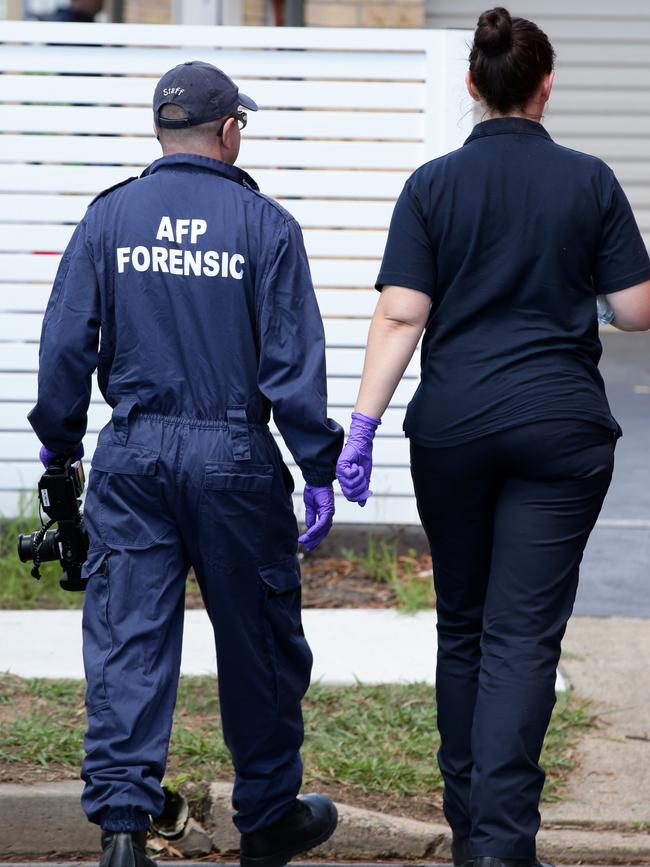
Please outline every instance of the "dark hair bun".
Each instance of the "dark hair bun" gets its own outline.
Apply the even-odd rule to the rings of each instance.
[[[508,10],[502,7],[496,7],[481,14],[478,21],[474,42],[475,46],[486,55],[491,56],[507,52],[512,46],[513,41],[512,26],[512,19]]]
[[[504,7],[496,7],[483,13],[479,19],[469,57],[469,67],[473,83],[483,102],[493,111],[506,115],[515,108],[521,111],[535,91],[543,75],[553,71],[555,54],[546,34],[533,22],[519,17],[511,18],[510,14]]]

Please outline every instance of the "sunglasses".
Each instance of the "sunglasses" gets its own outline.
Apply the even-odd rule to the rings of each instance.
[[[225,125],[230,118],[235,118],[237,122],[240,131],[246,127],[247,123],[248,115],[246,111],[240,108],[234,113],[224,120],[222,125],[217,134],[218,138],[222,135]]]

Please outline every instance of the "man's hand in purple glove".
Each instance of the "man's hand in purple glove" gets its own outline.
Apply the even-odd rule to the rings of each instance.
[[[333,486],[317,487],[306,484],[303,497],[305,506],[305,522],[308,530],[297,539],[309,552],[315,549],[327,536],[332,526],[335,506]]]
[[[74,461],[79,460],[83,457],[84,453],[83,443],[79,443],[72,451],[67,452],[55,451],[50,449],[44,445],[40,447],[39,458],[43,465],[46,469],[58,458],[64,455],[67,457],[71,457]]]
[[[348,501],[357,502],[363,507],[372,493],[369,488],[372,468],[372,445],[376,430],[381,423],[380,419],[370,417],[358,412],[353,412],[348,439],[337,462],[336,469],[336,475],[343,493]]]

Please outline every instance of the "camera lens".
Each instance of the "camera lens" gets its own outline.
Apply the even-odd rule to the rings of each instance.
[[[30,534],[21,534],[18,538],[18,554],[20,561],[24,563],[33,560],[34,554],[34,537],[36,533]]]
[[[59,530],[48,530],[45,535],[39,547],[37,543],[38,532],[20,535],[18,539],[18,556],[22,562],[34,561],[38,547],[38,557],[41,562],[59,560],[61,556],[59,544]]]

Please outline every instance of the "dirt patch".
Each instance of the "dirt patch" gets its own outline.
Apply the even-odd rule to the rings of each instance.
[[[11,701],[3,701],[0,695],[0,724],[10,721],[29,712],[34,705],[34,701],[33,697],[27,694],[19,694],[13,695]],[[42,704],[44,708],[47,703]]]
[[[33,785],[68,780],[79,780],[80,769],[67,766],[50,764],[46,768],[26,761],[0,763],[0,782],[4,783],[25,784]]]
[[[325,794],[337,802],[382,813],[410,818],[432,823],[446,823],[442,809],[442,795],[420,796],[397,795],[392,797],[384,794],[374,794],[361,792],[356,789],[351,790],[348,786],[325,783],[311,788]]]
[[[395,589],[386,582],[370,575],[364,565],[342,557],[326,557],[310,556],[304,558],[301,563],[303,608],[398,608],[399,602]],[[428,575],[432,571],[431,557],[427,553],[415,556],[401,555],[396,558],[396,577],[405,583],[414,576]],[[199,589],[194,577],[190,576],[187,587],[186,607],[191,609],[203,607]]]

